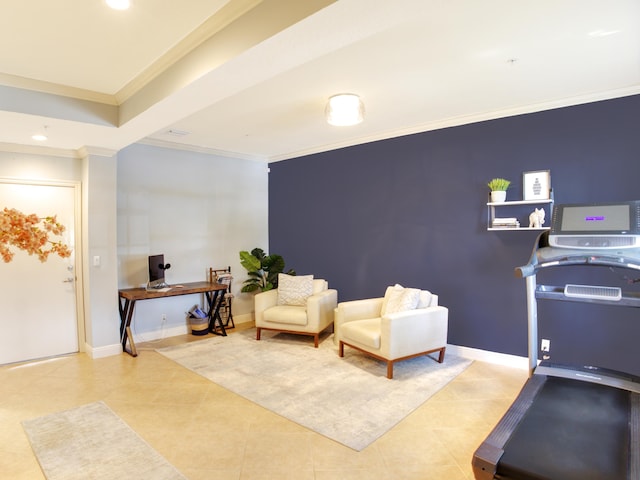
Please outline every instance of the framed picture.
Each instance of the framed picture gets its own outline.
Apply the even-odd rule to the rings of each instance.
[[[535,171],[523,172],[523,200],[546,200],[550,199],[551,180],[550,179],[550,170],[543,170],[541,171]]]

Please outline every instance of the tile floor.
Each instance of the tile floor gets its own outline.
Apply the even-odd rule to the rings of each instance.
[[[270,412],[177,365],[154,351],[159,346],[205,338],[185,335],[159,342],[139,345],[139,355],[136,359],[126,354],[93,360],[83,353],[39,362],[0,367],[0,477],[15,480],[44,479],[20,422],[24,420],[89,403],[102,400],[152,446],[191,480],[276,480],[434,479],[472,480],[471,459],[474,451],[505,412],[526,380],[526,371],[474,361],[468,369],[396,426],[362,452],[356,452]],[[381,376],[386,371],[381,363]]]

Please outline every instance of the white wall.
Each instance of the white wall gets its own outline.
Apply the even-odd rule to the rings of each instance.
[[[0,176],[19,179],[40,180],[82,181],[82,162],[79,158],[61,157],[57,157],[39,154],[23,153],[16,153],[8,151],[2,151],[0,146]]]
[[[116,198],[116,178],[117,158],[113,154],[101,155],[87,151],[82,161],[83,169],[83,205],[82,209],[83,251],[83,276],[84,308],[87,349],[94,358],[119,353],[119,329],[120,321],[117,301]],[[100,258],[99,265],[95,265],[93,260],[96,256]]]
[[[81,350],[85,350],[94,356],[110,355],[119,352],[119,318],[117,304],[117,283],[115,255],[116,250],[115,227],[116,222],[115,193],[115,177],[116,159],[110,156],[98,156],[85,152],[81,159],[72,152],[51,152],[45,149],[34,149],[32,153],[18,149],[14,150],[0,148],[0,176],[15,179],[52,181],[81,181],[82,197],[81,212],[82,250],[81,255],[76,255],[76,264],[82,271],[82,283],[78,293],[80,297],[79,302],[83,307],[79,313],[79,320],[85,327],[80,329],[85,333],[84,344],[80,345]],[[89,252],[102,255],[103,263],[99,268],[89,266],[88,258]]]
[[[154,254],[164,254],[166,262],[172,265],[166,274],[166,281],[171,284],[205,280],[208,267],[222,268],[230,265],[234,276],[234,319],[242,321],[250,320],[253,307],[253,296],[239,291],[246,274],[239,262],[239,251],[260,247],[268,251],[268,183],[267,164],[254,161],[242,160],[136,144],[119,151],[117,173],[117,217],[118,287],[122,288],[139,286],[147,282],[148,256]],[[188,330],[185,312],[196,303],[204,302],[198,295],[141,301],[137,302],[132,325],[135,341],[149,340]],[[162,314],[167,316],[166,325],[162,325]]]

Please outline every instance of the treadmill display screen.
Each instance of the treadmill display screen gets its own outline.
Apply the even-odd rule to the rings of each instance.
[[[610,249],[632,248],[636,249],[640,247],[640,200],[614,203],[594,204],[565,204],[554,207],[552,211],[552,218],[548,241],[551,247],[595,250]]]
[[[620,205],[603,205],[599,206],[595,205],[585,206],[566,206],[563,212],[561,226],[561,231],[584,232],[621,231],[628,231],[630,228],[630,216],[629,205],[622,204]]]

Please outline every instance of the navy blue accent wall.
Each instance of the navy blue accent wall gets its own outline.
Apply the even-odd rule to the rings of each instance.
[[[295,271],[325,279],[338,290],[339,301],[382,296],[386,286],[394,283],[431,290],[440,296],[440,303],[449,308],[449,343],[520,356],[527,356],[525,281],[514,276],[514,267],[527,263],[538,232],[487,232],[487,180],[501,176],[513,181],[506,200],[522,199],[522,172],[550,169],[556,203],[602,202],[640,199],[640,132],[637,119],[640,113],[640,95],[471,124],[385,140],[270,164],[269,191],[269,227],[270,253],[280,253]],[[620,308],[605,313],[598,308],[591,310],[575,303],[545,302],[540,319],[540,337],[551,338],[552,360],[595,364],[640,375],[639,353],[630,358],[627,349],[637,350],[635,344],[640,335],[640,310]],[[519,207],[501,216],[518,216],[524,224],[532,207]],[[588,271],[582,276],[596,282],[598,273]],[[596,363],[588,356],[597,348]],[[621,277],[605,269],[604,275]]]

